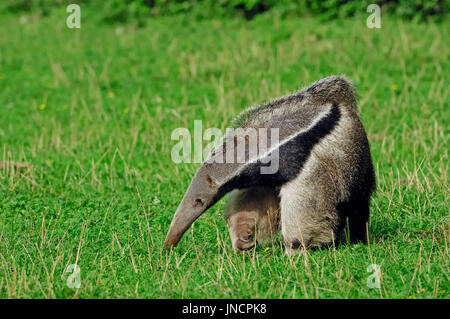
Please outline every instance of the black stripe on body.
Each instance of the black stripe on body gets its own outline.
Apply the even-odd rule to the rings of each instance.
[[[236,188],[244,188],[263,185],[275,187],[280,186],[292,180],[300,173],[314,146],[318,143],[332,131],[337,124],[341,117],[341,112],[339,106],[333,102],[330,112],[316,123],[312,128],[305,132],[300,134],[284,144],[279,149],[279,168],[277,172],[273,174],[261,174],[261,166],[270,166],[270,164],[264,164],[260,161],[247,165],[243,171],[239,175],[232,178],[220,188],[217,196],[220,197],[232,190]]]

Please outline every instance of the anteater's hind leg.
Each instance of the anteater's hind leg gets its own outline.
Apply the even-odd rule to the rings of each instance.
[[[346,217],[346,222],[344,226],[346,241],[352,243],[367,243],[368,237],[368,227],[370,211],[370,197],[375,188],[375,176],[372,165],[369,158],[364,162],[369,163],[364,170],[360,169],[358,173],[362,174],[357,177],[358,183],[358,187],[352,187],[350,191],[350,199],[347,201],[338,205],[337,208],[340,213],[340,215]]]
[[[347,217],[346,222],[344,226],[344,230],[345,240],[353,244],[356,243],[367,243],[368,236],[369,208],[369,202],[366,200],[355,200],[349,202],[338,205],[338,209],[341,213],[341,215]]]

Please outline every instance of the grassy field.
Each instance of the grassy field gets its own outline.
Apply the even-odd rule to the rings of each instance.
[[[89,19],[94,13],[82,15],[82,29],[68,29],[64,23],[68,13],[59,8],[46,17],[13,15],[0,17],[0,160],[30,163],[33,167],[20,173],[9,168],[0,171],[0,298],[450,298],[449,231],[448,140],[450,123],[449,98],[449,21],[439,24],[418,24],[383,16],[381,29],[366,29],[365,17],[321,23],[313,18],[280,19],[275,16],[261,15],[251,21],[232,19],[194,21],[188,16],[154,18],[144,27],[98,24]],[[368,134],[377,177],[378,190],[371,202],[370,245],[345,245],[292,257],[285,256],[281,239],[244,254],[233,252],[223,215],[224,201],[219,202],[192,226],[174,251],[163,249],[162,244],[173,214],[199,164],[175,164],[171,159],[171,132],[178,127],[193,129],[194,119],[203,120],[203,127],[228,128],[234,116],[246,107],[292,92],[330,74],[344,74],[356,84],[360,96],[359,113]],[[77,263],[81,270],[81,286],[77,290],[67,286],[66,266]],[[381,287],[373,289],[367,287],[367,268],[371,263],[381,266]]]

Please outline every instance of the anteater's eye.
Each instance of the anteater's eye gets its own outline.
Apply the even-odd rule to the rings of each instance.
[[[200,199],[196,199],[194,203],[194,206],[203,206],[203,201]]]

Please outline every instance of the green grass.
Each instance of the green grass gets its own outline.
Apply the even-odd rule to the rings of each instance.
[[[82,16],[82,29],[73,31],[65,26],[66,11],[58,8],[45,18],[32,15],[26,20],[14,15],[0,18],[0,159],[32,163],[33,169],[20,173],[0,170],[0,298],[449,298],[449,235],[448,142],[450,118],[449,103],[449,21],[438,24],[418,24],[383,16],[382,29],[366,29],[365,19],[335,20],[325,24],[311,18],[281,20],[274,16],[262,15],[251,21],[232,19],[193,21],[187,16],[151,19],[144,28],[135,28],[132,24],[111,26],[90,22],[91,13]],[[203,120],[203,127],[230,127],[233,117],[246,107],[289,93],[330,74],[344,74],[355,82],[360,96],[359,111],[370,142],[377,178],[378,190],[371,203],[370,245],[345,245],[292,257],[285,256],[281,239],[245,254],[233,252],[223,215],[224,201],[218,203],[193,224],[174,251],[163,249],[162,244],[174,212],[199,164],[174,164],[171,159],[171,131],[178,127],[193,129],[194,119]],[[65,268],[76,262],[81,268],[81,288],[67,288]],[[366,284],[368,264],[381,265],[381,289],[369,289]]]

